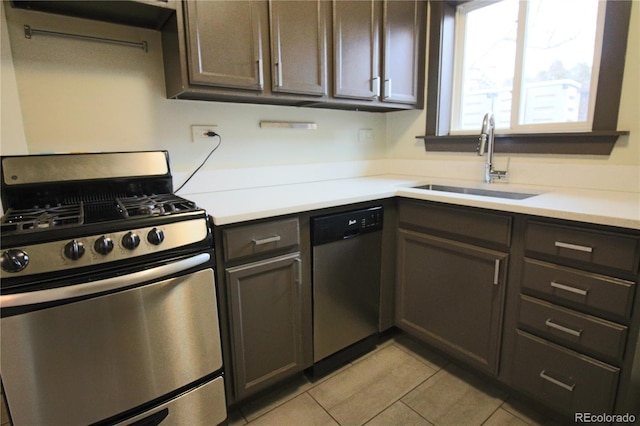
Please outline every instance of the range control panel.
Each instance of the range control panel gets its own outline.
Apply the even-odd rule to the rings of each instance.
[[[380,205],[375,207],[313,218],[312,219],[312,245],[318,245],[353,237],[363,233],[381,230],[383,226],[383,209]]]

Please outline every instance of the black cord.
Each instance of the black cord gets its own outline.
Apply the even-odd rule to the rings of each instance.
[[[173,192],[176,193],[182,189],[189,181],[204,165],[208,160],[213,153],[218,149],[222,142],[222,137],[218,134],[214,132],[210,131],[205,134],[210,137],[215,137],[217,136],[219,140],[217,145],[213,148],[202,162],[191,174],[178,188]]]

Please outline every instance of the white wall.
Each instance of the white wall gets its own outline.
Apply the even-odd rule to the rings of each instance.
[[[4,20],[5,12],[5,5],[3,1],[0,5],[0,13],[1,17],[0,24],[0,90],[0,153],[7,155],[27,154],[27,145],[25,136],[19,97],[7,27]]]
[[[383,114],[372,113],[166,99],[159,32],[54,15],[7,8],[7,18],[20,101],[29,153],[83,151],[168,149],[174,170],[188,170],[200,163],[214,143],[191,143],[190,124],[218,124],[217,132],[223,136],[223,144],[207,164],[207,168],[224,168],[278,165],[282,164],[377,159],[386,157],[386,121]],[[149,45],[149,53],[134,48],[63,38],[34,35],[31,40],[25,39],[23,28],[24,23],[35,28],[135,41],[146,40]],[[317,123],[318,130],[260,129],[260,120],[312,121]],[[366,143],[358,141],[358,129],[373,129],[374,141]]]

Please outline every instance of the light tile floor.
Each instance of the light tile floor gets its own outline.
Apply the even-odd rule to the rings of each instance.
[[[234,426],[248,425],[252,426],[363,425],[372,426],[407,425],[482,425],[486,426],[507,425],[549,425],[555,423],[508,394],[505,390],[450,363],[440,355],[432,352],[405,334],[400,334],[380,344],[375,350],[329,375],[312,383],[305,377],[300,377],[278,386],[274,390],[242,404],[229,413],[229,425]]]

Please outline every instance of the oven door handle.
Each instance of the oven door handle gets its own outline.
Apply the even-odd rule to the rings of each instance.
[[[192,257],[150,269],[120,276],[92,282],[75,285],[23,293],[11,294],[0,296],[0,308],[18,307],[40,303],[53,302],[73,298],[85,296],[137,285],[148,281],[160,279],[181,272],[208,262],[211,257],[210,253],[202,253]]]

